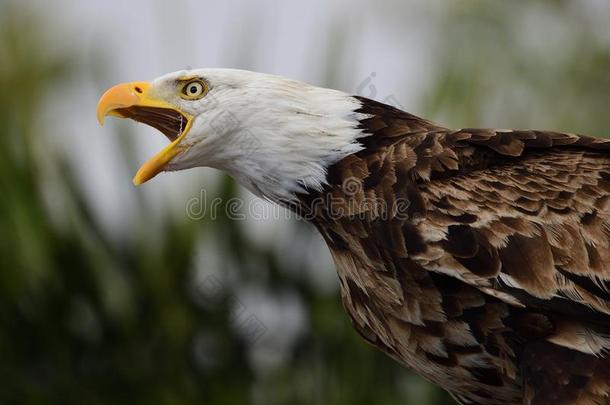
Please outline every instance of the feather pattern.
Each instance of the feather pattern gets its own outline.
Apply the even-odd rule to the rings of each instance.
[[[451,130],[383,104],[360,97],[360,129],[367,135],[359,139],[364,148],[329,167],[325,190],[299,194],[300,206],[325,237],[337,266],[344,304],[357,331],[369,342],[448,391],[460,402],[482,404],[610,404],[610,292],[610,141],[549,131],[474,129]]]
[[[610,182],[610,144],[608,140],[551,131],[480,129],[452,130],[378,102],[270,75],[229,69],[204,69],[171,73],[150,83],[149,94],[176,108],[150,109],[137,104],[119,111],[120,115],[150,124],[173,140],[187,115],[193,117],[178,154],[163,169],[175,170],[208,165],[228,172],[251,191],[298,211],[318,228],[328,244],[337,267],[344,305],[358,334],[393,358],[449,391],[458,402],[466,404],[610,404]],[[209,84],[206,96],[195,101],[180,98],[176,83],[197,77]],[[114,105],[104,95],[102,105]]]

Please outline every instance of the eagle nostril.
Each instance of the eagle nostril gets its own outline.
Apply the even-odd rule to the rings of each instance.
[[[136,86],[134,87],[136,88],[134,88],[137,93],[142,94],[143,92],[141,88],[142,87]]]

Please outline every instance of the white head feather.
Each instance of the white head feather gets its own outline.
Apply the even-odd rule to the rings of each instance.
[[[159,95],[170,95],[169,83],[174,83],[177,78],[195,76],[203,78],[209,85],[209,92],[199,100],[194,101],[177,98],[171,100],[179,108],[195,117],[190,130],[180,144],[190,147],[171,161],[166,170],[178,170],[199,166],[209,166],[228,172],[240,183],[255,193],[276,201],[288,201],[294,199],[295,193],[309,189],[320,190],[326,181],[327,167],[362,148],[357,139],[363,135],[357,125],[365,115],[354,112],[362,105],[357,99],[339,91],[315,87],[307,84],[277,76],[246,71],[227,69],[202,69],[171,73],[155,80],[151,84]]]

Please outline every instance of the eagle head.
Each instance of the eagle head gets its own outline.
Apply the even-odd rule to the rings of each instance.
[[[204,166],[220,169],[232,175],[236,180],[256,194],[281,202],[292,200],[296,194],[320,189],[324,186],[328,167],[344,157],[361,149],[358,138],[363,135],[358,123],[364,116],[357,110],[362,106],[358,99],[340,91],[325,89],[277,76],[233,69],[199,69],[174,72],[148,82],[135,82],[119,84],[106,91],[99,101],[97,115],[101,125],[107,115],[133,119],[156,128],[168,138],[171,143],[141,166],[132,181],[138,186],[163,171],[172,171]]]

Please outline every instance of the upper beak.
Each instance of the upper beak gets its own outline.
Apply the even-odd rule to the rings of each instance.
[[[124,118],[131,118],[151,125],[165,133],[172,141],[171,143],[140,167],[133,180],[134,185],[139,185],[147,181],[165,169],[171,160],[177,155],[184,150],[179,144],[190,128],[192,121],[192,116],[179,110],[171,104],[152,95],[150,91],[151,85],[147,82],[132,82],[119,84],[111,88],[104,93],[99,101],[97,108],[97,118],[100,124],[103,125],[105,117],[109,115]]]

